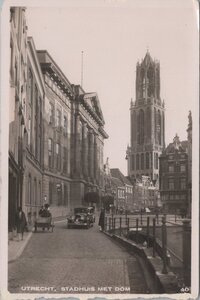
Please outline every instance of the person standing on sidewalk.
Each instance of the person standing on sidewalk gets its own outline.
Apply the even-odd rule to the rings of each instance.
[[[16,225],[18,236],[18,241],[20,241],[20,234],[21,236],[21,240],[23,240],[23,236],[26,225],[27,227],[27,223],[26,219],[25,214],[22,209],[22,207],[18,207],[18,210],[16,214],[16,220],[15,218],[16,224]]]
[[[105,218],[105,211],[102,207],[100,214],[99,221],[98,225],[100,226],[100,231],[103,231],[104,230]]]

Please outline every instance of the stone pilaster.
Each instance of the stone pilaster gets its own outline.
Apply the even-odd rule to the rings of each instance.
[[[82,150],[82,161],[83,173],[84,177],[88,178],[88,135],[87,124],[85,123],[83,123],[83,133]]]
[[[98,146],[97,135],[95,135],[94,138],[94,177],[95,181],[97,180],[97,176],[99,175],[97,175],[98,167]]]
[[[81,164],[81,160],[80,153],[81,155],[80,149],[81,151],[80,145],[81,147],[80,134],[80,117],[78,114],[76,117],[76,124],[75,131],[76,129],[75,140],[76,138],[75,143],[75,162],[74,160],[75,166],[75,172],[76,176],[80,176]]]
[[[89,157],[88,156],[89,166],[89,175],[90,179],[93,179],[94,177],[94,134],[92,129],[89,129],[89,133],[88,131],[89,137],[89,147],[88,151]]]

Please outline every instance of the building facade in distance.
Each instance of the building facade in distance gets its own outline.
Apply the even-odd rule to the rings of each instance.
[[[130,113],[131,117],[131,143],[127,150],[128,170],[128,176],[135,180],[143,175],[148,176],[153,180],[158,179],[159,162],[158,158],[164,148],[165,142],[165,110],[164,101],[161,100],[160,93],[160,65],[158,61],[152,59],[148,50],[145,57],[141,63],[137,62],[136,73],[136,97],[135,102],[131,101]]]
[[[123,175],[121,171],[117,168],[111,168],[110,170],[112,178],[116,178],[121,181],[122,185],[125,189],[125,195],[124,196],[123,193],[122,191],[121,197],[123,200],[123,195],[124,197],[125,196],[124,206],[122,207],[118,207],[116,208],[119,210],[122,208],[123,208],[124,211],[132,211],[134,207],[133,198],[133,186],[129,179]],[[122,201],[119,201],[119,203],[121,202],[122,204]]]
[[[186,215],[188,208],[188,153],[187,155],[188,141],[180,141],[178,136],[176,135],[173,140],[173,143],[170,143],[163,152],[159,159],[160,159],[160,172],[159,176],[160,184],[160,189],[161,203],[162,201],[164,211],[170,213],[180,213]]]

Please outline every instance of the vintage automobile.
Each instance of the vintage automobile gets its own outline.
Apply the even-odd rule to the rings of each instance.
[[[93,214],[91,214],[87,207],[77,207],[79,208],[74,208],[74,213],[73,215],[68,217],[67,220],[67,228],[78,228],[76,227],[83,228],[87,228],[87,229],[93,226],[94,221],[93,216]]]

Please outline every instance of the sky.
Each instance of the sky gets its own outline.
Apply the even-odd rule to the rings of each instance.
[[[109,139],[105,140],[104,153],[104,160],[109,157],[110,168],[118,168],[127,176],[127,163],[125,159],[127,146],[130,142],[130,104],[131,98],[135,101],[135,79],[136,63],[143,59],[148,49],[152,58],[160,61],[161,93],[161,99],[165,100],[166,109],[165,116],[165,141],[167,146],[177,133],[182,141],[187,138],[188,113],[190,109],[194,116],[198,110],[198,24],[196,7],[197,1],[183,0],[133,0],[129,1],[123,0],[83,0],[67,1],[54,3],[48,0],[48,8],[43,1],[38,2],[38,7],[27,6],[26,15],[27,15],[28,35],[33,37],[37,50],[46,49],[57,63],[72,84],[81,84],[81,54],[83,50],[83,87],[86,92],[97,92],[100,102],[105,121],[105,131],[109,134]]]

